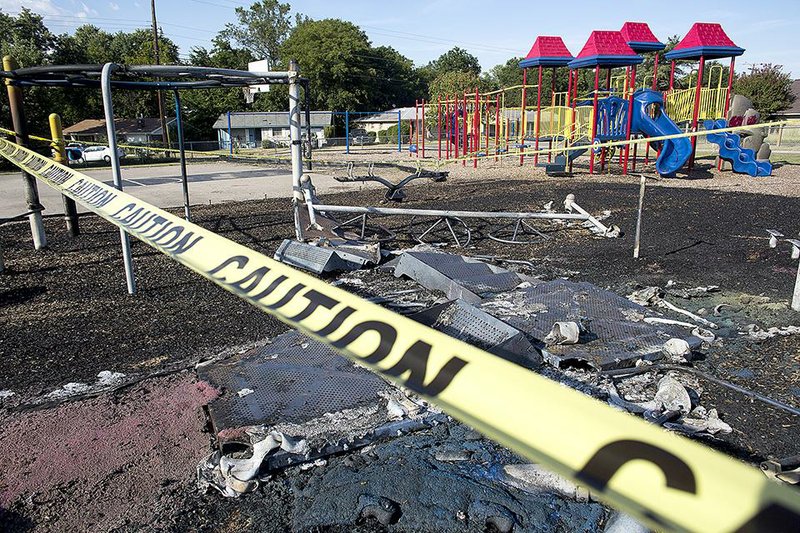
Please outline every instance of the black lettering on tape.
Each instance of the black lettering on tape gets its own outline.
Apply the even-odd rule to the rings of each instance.
[[[356,325],[340,339],[331,343],[335,348],[342,349],[346,347],[356,340],[363,334],[369,331],[374,331],[378,333],[380,337],[380,341],[374,351],[363,359],[366,363],[375,364],[381,361],[387,357],[391,351],[397,338],[397,331],[393,326],[379,321],[365,321]]]
[[[430,396],[436,396],[448,387],[458,373],[466,366],[467,362],[455,356],[449,360],[429,383],[425,385],[431,345],[423,341],[419,340],[412,345],[395,365],[383,373],[388,375],[398,377],[409,371],[410,375],[404,384],[409,388],[418,393]]]
[[[119,209],[116,213],[111,215],[113,219],[121,220],[120,215],[124,212],[131,211],[136,207],[136,203],[130,203]],[[82,180],[70,186],[70,190],[73,190],[73,186],[76,194],[80,194],[79,192],[82,185]]]
[[[298,283],[293,287],[281,298],[277,302],[265,306],[266,309],[274,310],[284,306],[294,298],[297,293],[306,287],[303,283]]]
[[[187,232],[187,234],[182,237],[177,241],[164,248],[173,255],[179,255],[189,250],[202,240],[203,236],[196,236],[193,241],[194,232]]]
[[[225,276],[218,277],[214,275],[226,268],[230,265],[235,263],[238,270],[242,269],[249,261],[248,257],[239,255],[228,258],[219,265],[213,269],[207,272],[207,274],[216,280],[223,282],[226,282],[227,280]]]
[[[275,291],[279,285],[283,283],[288,277],[281,275],[274,279],[268,287],[259,293],[251,297],[252,300],[257,301],[269,295]]]
[[[576,478],[596,490],[603,491],[611,479],[619,469],[629,462],[636,460],[643,460],[651,462],[661,469],[665,477],[667,486],[671,488],[694,494],[696,493],[696,479],[690,467],[678,457],[667,451],[646,442],[625,439],[613,442],[602,447],[586,464],[581,471],[576,474]]]
[[[256,288],[263,278],[271,269],[268,267],[260,267],[255,270],[237,282],[233,282],[229,285],[242,293],[247,293]]]
[[[331,309],[341,302],[320,292],[312,289],[308,291],[303,295],[309,302],[305,309],[288,319],[295,322],[299,322],[307,318],[320,307]]]
[[[339,311],[330,323],[315,332],[317,334],[323,337],[326,337],[337,330],[342,325],[345,320],[355,312],[354,308],[347,306]]]

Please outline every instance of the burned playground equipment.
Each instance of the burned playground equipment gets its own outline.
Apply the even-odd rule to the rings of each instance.
[[[544,221],[559,224],[575,221],[580,222],[597,235],[613,238],[621,235],[617,226],[607,226],[576,203],[574,194],[569,194],[564,201],[564,212],[552,211],[552,201],[541,211],[520,212],[498,211],[481,211],[330,205],[319,202],[310,174],[303,174],[299,189],[295,189],[295,194],[303,198],[295,203],[295,227],[298,240],[341,238],[351,240],[371,242],[387,242],[396,239],[395,233],[379,225],[369,224],[370,217],[400,216],[409,218],[408,232],[418,243],[447,242],[464,249],[472,240],[473,230],[470,226],[472,219],[487,222],[492,226],[486,235],[493,240],[509,244],[529,244],[535,241],[549,238],[544,228],[536,228],[535,223]],[[355,175],[354,163],[348,163],[348,176],[334,178],[341,182],[378,182],[388,189],[384,196],[386,201],[400,201],[406,197],[404,186],[416,179],[428,178],[432,182],[441,182],[446,180],[448,172],[424,170],[420,167],[396,184],[374,174],[374,165],[370,164],[365,175]],[[337,219],[338,214],[352,215],[344,221]],[[300,203],[305,204],[306,209],[300,210]],[[403,170],[414,170],[404,167],[399,167]]]

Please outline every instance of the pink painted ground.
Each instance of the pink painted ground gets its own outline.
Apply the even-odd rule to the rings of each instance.
[[[196,464],[209,450],[209,437],[202,432],[205,422],[201,408],[217,395],[217,391],[202,382],[198,383],[190,372],[146,381],[115,394],[65,404],[55,408],[23,414],[16,413],[0,423],[0,454],[3,464],[0,474],[0,506],[6,508],[16,500],[25,499],[35,505],[52,506],[58,513],[45,513],[50,528],[75,531],[106,530],[123,524],[145,520],[157,502],[159,488],[176,481],[184,482],[192,477]]]

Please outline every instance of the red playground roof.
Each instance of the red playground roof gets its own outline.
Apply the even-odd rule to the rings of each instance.
[[[675,47],[676,50],[698,47],[716,46],[725,47],[736,47],[736,45],[727,35],[720,24],[716,23],[695,23],[686,35]]]
[[[620,67],[641,63],[643,59],[626,43],[625,39],[620,31],[592,31],[585,45],[574,61],[569,64],[570,68],[580,68],[591,66]]]
[[[572,57],[572,55],[564,43],[560,36],[538,36],[525,59],[529,59],[541,57]]]
[[[666,54],[667,59],[696,59],[703,55],[708,59],[739,56],[745,51],[736,45],[727,35],[719,23],[695,23],[683,39],[678,43],[674,49]]]
[[[649,27],[647,23],[639,22],[625,22],[621,30],[624,39],[631,48],[636,51],[648,51],[663,50],[666,46],[657,39]]]
[[[596,31],[591,33],[585,45],[576,58],[582,58],[596,56],[632,56],[636,55],[634,51],[628,45],[620,31]]]
[[[557,36],[538,36],[526,57],[520,62],[520,66],[524,67],[537,66],[565,66],[574,58],[564,43],[561,37]]]

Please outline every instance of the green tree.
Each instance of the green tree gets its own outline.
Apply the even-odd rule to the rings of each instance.
[[[734,85],[734,93],[743,95],[751,100],[755,109],[764,116],[768,116],[789,107],[795,99],[791,91],[792,78],[782,70],[782,65],[766,64],[752,67],[751,72],[737,76]]]
[[[462,48],[454,47],[435,60],[429,63],[427,67],[432,74],[432,79],[442,74],[450,72],[466,72],[472,74],[477,77],[481,71],[480,63],[477,58]]]
[[[241,88],[221,88],[216,89],[184,91],[181,95],[186,138],[190,140],[206,140],[213,139],[215,135],[213,124],[220,115],[228,111],[240,111],[248,109]],[[250,51],[242,48],[234,48],[229,41],[219,34],[213,41],[213,46],[210,50],[200,47],[191,49],[189,63],[193,65],[215,67],[219,68],[246,69],[249,62],[253,61],[253,56]],[[282,92],[278,86],[274,92]]]
[[[453,95],[462,96],[465,92],[470,93],[474,92],[475,88],[481,88],[481,80],[477,75],[471,72],[465,72],[453,71],[443,73],[437,76],[429,85],[430,101],[434,102],[440,99],[444,99],[451,98]]]
[[[0,41],[0,52],[2,56],[9,55],[15,59],[19,67],[26,67],[42,65],[50,62],[50,57],[57,40],[44,24],[43,17],[24,7],[17,16],[10,16],[0,11],[0,33],[3,37]],[[50,89],[38,87],[24,89],[24,102],[30,132],[46,131],[48,116],[52,109],[51,105],[59,100],[50,98],[53,96]],[[10,126],[11,122],[7,99],[1,97],[3,123]]]
[[[237,24],[226,24],[225,29],[220,33],[221,37],[228,39],[239,44],[251,52],[257,59],[268,59],[271,65],[276,65],[280,59],[280,48],[292,29],[292,23],[289,14],[291,7],[288,3],[281,3],[276,0],[261,0],[252,4],[249,8],[239,6],[235,9]],[[302,21],[302,16],[297,16],[296,21]]]
[[[306,20],[297,25],[281,48],[280,54],[284,61],[294,59],[298,61],[302,75],[311,81],[311,106],[315,109],[363,111],[381,109],[409,103],[419,89],[420,83],[410,61],[390,47],[373,47],[364,32],[354,24],[337,19]],[[286,109],[286,99],[283,95],[280,110]]]

